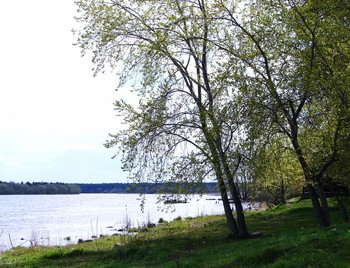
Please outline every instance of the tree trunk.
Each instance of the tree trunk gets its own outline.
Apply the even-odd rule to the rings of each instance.
[[[318,222],[321,227],[327,227],[330,225],[329,221],[327,221],[322,208],[319,202],[316,192],[315,188],[310,184],[307,185],[308,189],[310,198],[312,202],[313,208],[317,218]]]
[[[283,179],[281,179],[281,182],[279,194],[279,202],[283,204],[287,203],[286,202],[286,187]]]
[[[345,222],[349,222],[348,210],[344,204],[343,200],[340,198],[341,194],[341,193],[335,191],[333,187],[330,187],[331,190],[333,194],[336,199],[341,213]]]
[[[341,212],[343,216],[343,218],[345,222],[349,222],[349,218],[347,209],[340,197],[339,198],[338,194],[335,194],[335,197],[337,201]]]
[[[321,203],[324,216],[325,220],[326,227],[331,225],[331,223],[329,215],[329,209],[327,199],[325,195],[324,191],[320,182],[318,182],[317,187],[317,192],[319,196]]]
[[[229,236],[232,237],[237,237],[239,233],[238,230],[236,221],[233,216],[231,207],[229,203],[228,197],[224,182],[222,178],[217,178],[217,179],[219,186],[222,200],[224,208],[225,215],[229,230]]]
[[[233,182],[231,182],[230,184],[229,182],[230,188],[230,189],[234,202],[236,210],[237,219],[238,229],[238,237],[241,238],[245,238],[249,237],[249,235],[246,224],[245,219],[243,207],[240,199],[239,194]]]
[[[227,159],[226,156],[220,146],[220,158],[222,162],[224,169],[225,174],[228,181],[230,191],[234,201],[236,211],[238,228],[238,237],[241,238],[245,238],[249,237],[249,235],[245,220],[244,212],[240,197],[240,195],[237,189],[233,180],[233,175],[227,163]],[[235,173],[238,168],[240,162],[239,162],[234,173]]]
[[[320,203],[314,186],[309,183],[312,182],[318,182],[317,177],[313,176],[311,171],[305,159],[301,149],[298,142],[298,131],[297,124],[296,120],[292,121],[289,121],[291,129],[292,138],[291,140],[296,154],[303,170],[305,179],[309,193],[309,194],[317,220],[321,228],[322,227],[326,227],[330,226],[329,214],[327,214],[328,205],[326,198],[322,199],[322,196],[321,199],[322,205],[325,205],[326,211],[323,208]],[[323,192],[322,190],[321,196]]]

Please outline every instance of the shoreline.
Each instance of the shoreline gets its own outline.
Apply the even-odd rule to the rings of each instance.
[[[316,225],[310,200],[302,200],[298,202],[290,202],[259,213],[247,213],[246,218],[251,236],[246,239],[231,239],[227,236],[228,232],[226,218],[222,215],[206,216],[170,222],[162,224],[145,232],[140,232],[135,236],[111,236],[99,238],[86,243],[72,244],[65,246],[38,247],[26,248],[20,247],[0,254],[0,266],[5,265],[16,267],[138,267],[235,267],[306,267],[312,263],[313,267],[346,267],[350,260],[348,249],[350,245],[349,226],[342,218],[335,199],[329,201],[334,221],[332,226],[328,228],[321,228]],[[346,198],[346,204],[349,208],[350,199]]]
[[[96,223],[91,219],[90,224],[92,228],[85,233],[80,232],[81,234],[67,232],[62,235],[62,230],[54,235],[50,234],[50,230],[32,230],[31,233],[30,238],[24,236],[13,240],[13,233],[3,233],[3,241],[8,239],[5,235],[11,236],[12,241],[3,242],[0,252],[5,252],[18,247],[47,246],[64,246],[72,244],[77,244],[79,241],[84,242],[90,242],[102,237],[115,236],[127,236],[134,235],[136,230],[141,230],[148,226],[152,226],[151,228],[159,225],[158,221],[162,218],[162,221],[171,222],[178,218],[184,219],[215,215],[223,215],[222,211],[219,213],[212,213],[206,214],[198,212],[194,215],[185,215],[174,217],[180,213],[171,214],[170,212],[164,214],[168,216],[173,215],[172,219],[167,219],[163,220],[164,216],[162,217],[150,219],[150,215],[147,215],[148,218],[144,218],[144,221],[134,220],[127,213],[120,217],[123,221],[123,223],[116,224],[105,226],[103,228],[103,223],[98,222],[98,218],[96,218]],[[266,210],[259,203],[255,203],[251,208],[247,208],[248,203],[244,203],[246,204],[245,212],[254,211],[259,211]],[[214,200],[206,200],[206,201],[219,206],[221,211],[222,203],[216,199]],[[173,204],[170,206],[186,206],[191,204]],[[202,199],[212,196],[213,195],[202,196]],[[138,199],[136,204],[139,204]],[[131,234],[128,233],[130,229]],[[196,200],[198,199],[194,198],[192,199]]]

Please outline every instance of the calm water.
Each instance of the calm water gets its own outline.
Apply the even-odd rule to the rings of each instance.
[[[127,223],[134,227],[141,226],[147,222],[157,223],[161,217],[165,220],[172,220],[179,216],[185,217],[205,215],[222,214],[223,210],[222,203],[217,201],[218,196],[203,195],[202,198],[193,195],[188,203],[171,205],[168,209],[163,205],[157,204],[157,195],[146,195],[146,199],[144,213],[140,207],[141,202],[139,194],[81,194],[79,195],[16,195],[0,196],[0,251],[9,249],[13,246],[30,246],[30,240],[42,245],[64,245],[68,243],[75,243],[79,238],[87,239],[94,235],[98,236],[101,234],[110,235],[117,232],[116,230],[125,227]],[[65,240],[70,236],[70,241]]]

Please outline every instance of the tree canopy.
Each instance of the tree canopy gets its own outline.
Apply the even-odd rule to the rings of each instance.
[[[253,1],[249,6],[248,16],[240,22],[229,8],[224,7],[228,25],[233,30],[227,30],[228,34],[224,37],[221,46],[231,55],[234,62],[245,67],[236,80],[245,81],[240,87],[240,92],[250,112],[252,108],[256,111],[247,125],[253,136],[257,133],[257,129],[264,134],[257,137],[265,142],[267,138],[266,134],[273,136],[283,134],[291,141],[285,145],[293,151],[301,166],[320,225],[325,226],[330,224],[327,203],[323,193],[321,180],[328,168],[336,162],[344,145],[349,139],[349,111],[348,107],[349,89],[349,3],[345,1]],[[316,195],[316,188],[321,201],[321,206]],[[263,121],[265,125],[263,129],[259,126]]]
[[[135,182],[180,182],[182,186],[179,192],[186,193],[183,182],[193,185],[200,185],[206,178],[215,179],[218,183],[231,236],[248,237],[241,199],[242,174],[266,176],[266,180],[275,181],[274,176],[291,186],[297,184],[293,177],[302,173],[309,190],[320,226],[330,225],[327,209],[327,203],[322,192],[322,179],[328,170],[346,151],[349,140],[349,111],[348,107],[349,81],[349,3],[345,1],[231,1],[209,0],[174,1],[116,0],[77,0],[80,14],[77,20],[83,25],[77,31],[79,44],[84,54],[92,51],[96,74],[109,67],[118,73],[119,87],[131,82],[140,102],[136,107],[123,100],[116,100],[115,109],[126,125],[125,129],[111,135],[107,147],[117,146],[122,156],[123,167]],[[235,201],[236,218],[232,213],[228,200],[229,193]],[[260,180],[249,179],[250,183],[257,184]]]

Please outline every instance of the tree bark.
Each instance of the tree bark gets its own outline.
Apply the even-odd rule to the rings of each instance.
[[[249,235],[246,224],[245,219],[243,207],[240,199],[239,194],[233,182],[231,182],[230,184],[229,182],[230,188],[230,189],[234,202],[236,210],[237,219],[238,229],[238,237],[241,238],[245,238],[249,237]]]
[[[313,207],[315,213],[319,224],[322,227],[328,227],[330,224],[329,220],[327,221],[322,207],[321,206],[317,196],[315,188],[310,184],[307,185],[309,193],[309,194]]]
[[[229,230],[229,235],[233,237],[237,237],[239,233],[238,229],[237,224],[233,216],[231,207],[230,206],[227,193],[225,182],[223,178],[223,174],[220,154],[218,153],[216,145],[214,140],[215,140],[211,132],[209,131],[206,120],[206,116],[207,114],[201,103],[197,100],[197,104],[200,112],[199,116],[203,133],[209,147],[211,154],[211,160],[216,175],[220,190],[224,208],[226,218]]]
[[[328,209],[328,205],[322,189],[321,196],[323,192],[323,197],[320,197],[322,203],[322,207],[318,198],[315,187],[310,183],[317,183],[317,185],[320,185],[319,181],[316,176],[312,175],[312,173],[305,159],[301,149],[299,145],[298,138],[298,128],[297,124],[296,119],[292,120],[289,120],[290,127],[291,131],[291,141],[293,145],[295,151],[304,173],[305,181],[307,182],[307,186],[309,194],[318,223],[319,223],[320,227],[328,227],[331,223],[329,218],[329,214],[327,214]]]
[[[317,185],[317,192],[319,196],[321,202],[322,208],[322,209],[324,216],[326,226],[330,226],[331,224],[330,218],[329,215],[329,211],[328,202],[321,184],[321,182],[318,182]]]
[[[231,194],[234,201],[236,212],[238,228],[238,237],[241,238],[245,238],[249,237],[249,235],[245,220],[244,212],[239,192],[236,187],[236,186],[234,182],[234,175],[239,167],[241,161],[240,157],[238,163],[234,171],[232,173],[227,161],[227,157],[225,153],[222,148],[220,131],[217,134],[218,138],[218,142],[216,144],[219,151],[220,160],[222,164],[225,176],[226,176]],[[212,122],[218,123],[217,122],[212,119]],[[215,128],[218,129],[218,126]]]
[[[222,178],[217,178],[217,179],[219,186],[222,200],[224,208],[225,215],[228,226],[229,232],[229,236],[233,238],[238,236],[239,233],[236,221],[233,216],[231,207],[229,203],[227,192],[224,182]]]
[[[223,169],[226,171],[226,175],[229,176],[228,179],[229,186],[234,202],[236,211],[238,228],[238,237],[241,238],[245,238],[249,237],[249,235],[245,220],[244,210],[242,204],[241,200],[240,195],[233,180],[233,176],[231,172],[228,168],[227,164],[226,162],[224,166],[227,166]]]
[[[345,222],[349,222],[349,218],[347,209],[342,200],[340,199],[342,198],[339,198],[338,194],[335,194],[335,197],[337,201],[341,212],[343,216],[343,218]]]

